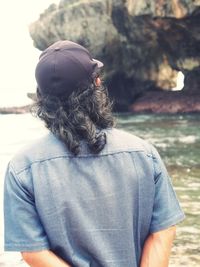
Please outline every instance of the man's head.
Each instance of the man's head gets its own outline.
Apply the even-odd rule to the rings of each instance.
[[[52,96],[63,96],[61,95],[69,96],[72,92],[81,87],[87,87],[93,80],[93,76],[103,65],[103,63],[93,58],[87,49],[80,45],[76,43],[69,41],[65,40],[63,41],[59,41],[53,44],[43,51],[40,56],[39,61],[36,67],[35,75],[38,87],[39,93],[43,96],[51,95]]]
[[[103,86],[99,77],[99,69],[104,65],[100,61],[93,59],[88,50],[81,45],[68,41],[58,41],[43,51],[37,64],[35,74],[37,82],[37,99],[33,110],[36,115],[45,122],[46,127],[62,141],[72,153],[77,154],[81,151],[81,140],[85,140],[89,148],[93,153],[97,153],[102,150],[106,143],[106,134],[100,131],[113,126],[114,120],[111,111],[111,103],[108,96],[107,89]]]

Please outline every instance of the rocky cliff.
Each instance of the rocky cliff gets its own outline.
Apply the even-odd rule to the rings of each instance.
[[[176,86],[176,79],[178,71],[182,71],[185,76],[185,82],[184,89],[179,93],[173,94],[177,101],[179,98],[179,94],[186,95],[190,98],[195,94],[195,99],[200,99],[200,92],[199,88],[200,80],[200,0],[139,0],[61,0],[58,6],[54,4],[44,11],[38,20],[30,25],[30,33],[34,41],[34,45],[41,50],[42,50],[57,40],[62,39],[68,39],[79,43],[87,47],[95,57],[103,61],[105,65],[104,77],[107,82],[110,94],[115,99],[115,108],[119,111],[134,109],[132,104],[142,95],[151,90],[158,89],[169,90]],[[163,93],[165,98],[166,92]]]

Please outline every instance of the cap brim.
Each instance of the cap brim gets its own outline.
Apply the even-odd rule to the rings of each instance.
[[[100,68],[101,68],[105,65],[100,61],[98,60],[93,58],[92,60],[96,63],[97,63],[97,67]]]

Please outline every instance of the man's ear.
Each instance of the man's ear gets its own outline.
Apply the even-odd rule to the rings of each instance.
[[[97,87],[101,85],[101,83],[102,83],[100,78],[98,77],[96,78],[95,78],[94,82]]]

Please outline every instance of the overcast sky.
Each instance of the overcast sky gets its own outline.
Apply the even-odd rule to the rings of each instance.
[[[29,24],[38,19],[40,13],[41,13],[52,3],[59,3],[59,0],[14,0],[6,1],[7,0],[1,2],[0,15],[0,32],[1,36],[0,49],[0,103],[2,107],[2,101],[7,101],[6,98],[9,93],[13,93],[13,95],[20,94],[20,95],[27,91],[35,91],[35,83],[34,72],[40,51],[34,48],[32,39],[30,37],[28,29]]]

